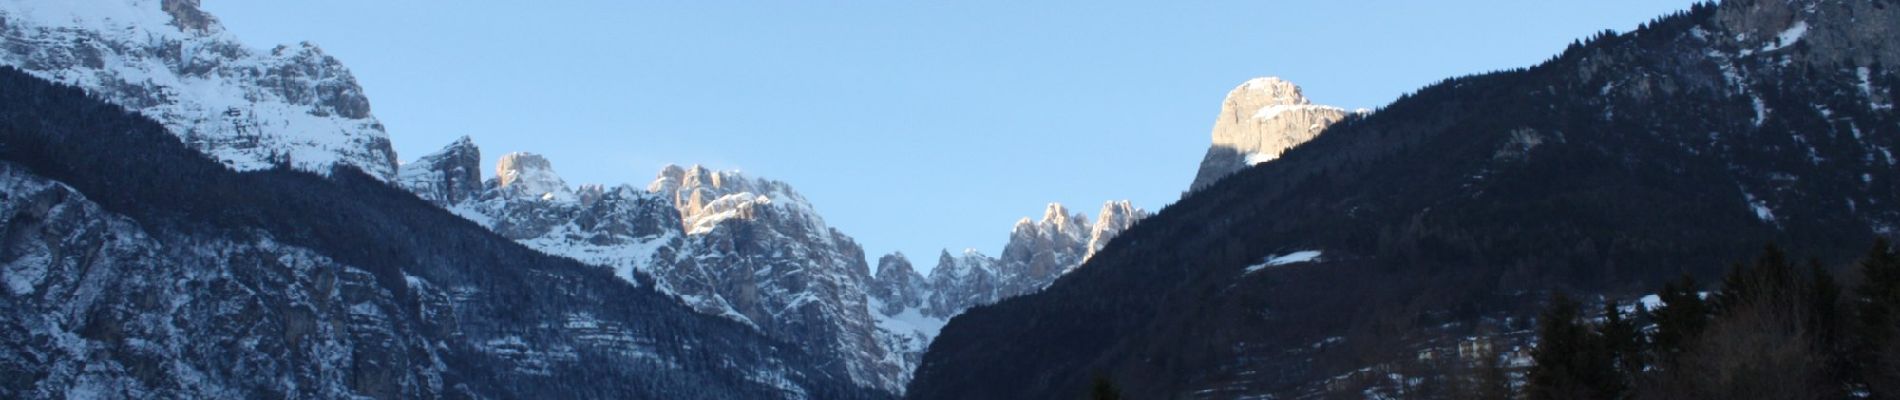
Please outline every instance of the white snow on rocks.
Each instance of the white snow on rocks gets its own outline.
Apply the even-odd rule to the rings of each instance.
[[[1321,261],[1323,252],[1319,250],[1302,250],[1280,255],[1271,256],[1259,263],[1247,267],[1244,273],[1253,273],[1267,268],[1287,265],[1299,263],[1304,263]]]
[[[1808,24],[1804,21],[1797,21],[1793,25],[1779,34],[1776,42],[1770,43],[1763,47],[1760,51],[1764,52],[1777,50],[1791,46],[1802,38],[1808,30]]]
[[[265,169],[283,165],[324,173],[333,165],[351,165],[381,179],[394,178],[396,157],[380,122],[369,113],[369,103],[348,69],[313,45],[279,46],[264,53],[245,46],[209,16],[186,4],[167,14],[158,0],[30,1],[0,0],[0,35],[8,45],[0,48],[0,64],[13,66],[39,77],[84,88],[105,100],[153,118],[192,147],[238,170]]]

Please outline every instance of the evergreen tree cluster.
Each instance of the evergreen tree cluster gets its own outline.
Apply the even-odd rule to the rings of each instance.
[[[1560,294],[1553,297],[1539,319],[1538,340],[1524,393],[1531,399],[1716,399],[1767,398],[1777,399],[1900,398],[1900,321],[1894,314],[1900,307],[1900,257],[1883,238],[1858,263],[1859,283],[1846,291],[1819,262],[1809,262],[1802,272],[1780,249],[1769,245],[1751,265],[1734,264],[1716,292],[1705,295],[1688,275],[1664,285],[1659,295],[1663,305],[1651,311],[1638,304],[1634,316],[1625,316],[1615,301],[1606,302],[1600,320],[1587,319],[1578,303]],[[1647,320],[1654,329],[1641,330],[1635,321]]]

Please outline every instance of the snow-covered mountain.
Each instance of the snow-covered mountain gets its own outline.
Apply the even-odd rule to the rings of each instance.
[[[858,386],[899,387],[897,366],[870,372],[834,353],[848,346],[766,338],[771,329],[832,332],[826,328],[773,326],[822,306],[860,309],[858,342],[874,343],[862,299],[831,301],[783,304],[720,295],[713,287],[825,286],[821,278],[741,274],[771,268],[753,257],[674,259],[678,248],[718,245],[717,234],[688,239],[674,203],[638,187],[566,186],[545,159],[527,153],[504,156],[497,179],[482,180],[479,151],[467,138],[400,168],[380,123],[347,69],[310,43],[261,51],[247,47],[189,0],[0,1],[0,62],[6,71],[75,86],[159,123],[135,144],[126,143],[144,126],[83,129],[69,121],[61,131],[8,130],[0,164],[0,233],[0,270],[7,279],[0,351],[0,375],[37,378],[0,389],[0,397],[519,397],[526,391],[559,397],[825,398],[889,395],[860,392]],[[84,174],[35,145],[52,142],[117,145],[89,150],[138,167],[121,173]],[[499,241],[454,217],[389,195],[382,182],[394,183],[491,230],[546,252],[618,269],[620,279]],[[106,115],[80,120],[124,122],[122,110],[71,100],[13,105],[8,122],[36,128],[35,117],[58,117],[70,107]],[[233,175],[180,153],[198,152],[239,171],[286,166],[323,173],[347,165],[365,173],[338,172],[331,183],[285,173]],[[193,188],[188,194],[151,198],[141,187],[162,181]],[[632,262],[663,260],[680,267],[638,277]],[[244,219],[265,215],[265,221],[317,221],[281,231]],[[767,223],[720,223],[751,234],[783,227]],[[736,324],[705,316],[712,304],[725,307]],[[140,211],[204,205],[221,204],[206,211]],[[294,201],[257,201],[299,189]],[[869,273],[857,251],[855,266],[860,282]],[[827,238],[821,245],[856,251],[854,246]],[[54,168],[62,183],[32,168]],[[702,292],[708,300],[674,304]],[[201,196],[215,201],[162,203]],[[774,205],[753,202],[768,218]],[[301,212],[339,213],[316,220]],[[797,336],[836,340],[849,334]],[[255,185],[224,186],[236,178]],[[94,159],[80,169],[109,164]]]
[[[627,284],[601,269],[529,249],[351,168],[326,176],[283,170],[237,173],[182,143],[166,126],[70,87],[56,85],[8,66],[0,69],[0,222],[0,383],[0,398],[622,398],[771,399],[889,398],[849,380],[843,366],[730,321],[697,313],[658,291]]]
[[[82,87],[104,99],[159,121],[188,145],[238,170],[251,170],[286,165],[324,173],[337,164],[353,166],[385,181],[394,177],[397,159],[381,124],[371,113],[370,104],[348,69],[311,43],[281,46],[265,51],[246,46],[225,30],[214,17],[198,9],[196,0],[0,0],[0,64],[14,66],[41,78]]]
[[[786,183],[698,167],[665,166],[644,190],[628,186],[569,186],[543,156],[513,152],[502,157],[493,175],[477,191],[468,172],[479,168],[480,150],[469,140],[458,140],[440,151],[404,165],[398,182],[418,195],[507,237],[542,251],[609,268],[630,283],[649,275],[659,291],[673,295],[700,312],[733,319],[774,337],[799,344],[844,363],[855,381],[899,393],[936,331],[950,318],[971,307],[1038,290],[1079,265],[1090,253],[1147,214],[1124,201],[1106,203],[1093,224],[1086,216],[1052,203],[1039,221],[1025,218],[1017,223],[1000,259],[969,250],[954,258],[946,252],[928,276],[921,275],[901,253],[880,257],[878,275],[872,276],[863,251],[852,238],[826,225],[814,207]]]
[[[1241,169],[1278,158],[1284,151],[1311,140],[1328,126],[1346,117],[1349,113],[1341,108],[1312,104],[1297,85],[1275,77],[1263,77],[1246,81],[1227,94],[1212,131],[1213,143],[1201,164],[1190,190],[1197,191]]]
[[[335,165],[352,166],[533,249],[608,268],[629,284],[650,285],[701,313],[725,317],[834,361],[858,384],[900,393],[937,326],[968,307],[1039,289],[1075,265],[1140,214],[1125,204],[1096,225],[1057,206],[1041,221],[1019,222],[1001,260],[971,252],[924,278],[900,256],[883,260],[885,278],[874,278],[856,241],[826,225],[815,209],[788,184],[697,167],[667,167],[647,185],[571,185],[560,178],[549,159],[525,152],[503,155],[494,176],[484,179],[479,148],[467,137],[399,167],[386,134],[349,70],[309,42],[262,51],[245,46],[191,0],[104,0],[83,2],[0,0],[0,62],[44,79],[74,85],[159,122],[186,145],[236,170],[255,170],[283,166],[324,173]]]
[[[542,251],[609,268],[626,281],[638,283],[637,276],[651,276],[657,289],[674,296],[702,313],[729,318],[842,363],[855,382],[893,392],[901,391],[911,367],[882,343],[866,300],[871,274],[861,249],[851,238],[827,226],[810,203],[785,183],[699,167],[665,166],[644,190],[625,184],[609,187],[597,185],[569,186],[545,157],[529,153],[511,153],[500,157],[494,177],[477,188],[470,186],[467,171],[479,168],[480,152],[472,142],[463,139],[403,167],[399,183],[417,194],[507,237]]]
[[[468,136],[463,136],[440,151],[401,166],[394,183],[416,194],[423,199],[438,204],[458,204],[479,194],[483,188],[482,174],[479,167],[481,160],[479,150]]]

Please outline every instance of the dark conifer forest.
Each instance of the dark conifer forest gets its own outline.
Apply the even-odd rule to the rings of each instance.
[[[1538,318],[1537,344],[1522,395],[1531,399],[1730,399],[1753,398],[1793,399],[1900,398],[1900,348],[1893,340],[1900,326],[1891,316],[1900,303],[1900,258],[1887,241],[1879,239],[1851,271],[1856,283],[1845,286],[1817,262],[1794,262],[1778,248],[1771,245],[1750,263],[1735,263],[1718,286],[1705,291],[1687,276],[1660,287],[1660,307],[1652,310],[1638,304],[1632,314],[1610,300],[1599,313],[1584,311],[1575,300],[1560,294],[1549,300]]]
[[[1288,398],[1499,398],[1506,383],[1521,380],[1538,330],[1550,330],[1558,348],[1601,346],[1591,356],[1538,365],[1551,393],[1596,395],[1668,388],[1607,377],[1652,358],[1603,354],[1663,354],[1692,363],[1731,363],[1695,352],[1700,343],[1746,346],[1784,336],[1706,336],[1704,332],[1788,322],[1792,310],[1756,307],[1749,296],[1653,310],[1666,321],[1636,336],[1631,325],[1650,316],[1616,315],[1612,340],[1589,339],[1601,329],[1536,318],[1552,293],[1568,293],[1590,308],[1564,312],[1598,317],[1602,298],[1628,303],[1663,287],[1662,298],[1680,300],[1731,274],[1728,263],[1771,242],[1803,258],[1788,268],[1745,268],[1746,275],[1793,276],[1771,296],[1816,286],[1808,258],[1836,276],[1900,221],[1898,178],[1883,149],[1900,144],[1900,119],[1885,102],[1900,75],[1881,63],[1896,55],[1884,44],[1825,42],[1817,32],[1779,49],[1772,34],[1784,28],[1743,24],[1805,5],[1781,2],[1704,3],[1626,33],[1606,32],[1578,42],[1537,66],[1448,79],[1419,90],[1367,115],[1350,117],[1276,160],[1241,171],[1186,197],[1118,237],[1093,259],[1043,292],[976,309],[951,322],[926,356],[911,387],[911,398],[1049,398],[1087,393],[1092,381],[1104,376],[1133,398],[1224,398],[1266,394]],[[1891,2],[1818,2],[1807,23],[1847,35],[1891,31]],[[1267,259],[1300,251],[1322,251],[1321,261],[1259,268]],[[1790,343],[1776,357],[1805,356]],[[1590,380],[1549,380],[1580,373]]]

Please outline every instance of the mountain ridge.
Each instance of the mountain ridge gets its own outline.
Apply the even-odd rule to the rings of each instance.
[[[370,103],[346,66],[308,42],[261,51],[247,47],[199,8],[196,0],[100,0],[96,2],[0,0],[0,34],[13,44],[0,49],[0,64],[13,66],[45,79],[82,87],[115,104],[140,112],[162,123],[187,144],[239,170],[259,170],[287,164],[308,171],[328,172],[333,165],[351,165],[383,180],[394,179],[397,158],[382,124],[370,112]]]
[[[1889,99],[1897,74],[1880,62],[1893,58],[1898,8],[1888,3],[1853,1],[1731,1],[1657,19],[1630,33],[1605,32],[1533,67],[1448,79],[1411,93],[1369,115],[1350,116],[1275,160],[1239,172],[1178,202],[1125,233],[1085,266],[1037,294],[972,309],[948,324],[923,361],[909,392],[912,398],[1044,398],[1080,395],[1099,377],[1115,383],[1130,397],[1190,398],[1367,396],[1413,389],[1405,381],[1444,382],[1443,368],[1422,361],[1428,351],[1455,351],[1464,337],[1479,335],[1522,346],[1511,337],[1484,332],[1513,332],[1545,290],[1620,296],[1687,273],[1708,277],[1719,273],[1729,257],[1774,241],[1834,266],[1856,257],[1873,237],[1894,234],[1896,192],[1889,149],[1900,137]],[[1313,261],[1275,264],[1281,254],[1324,254]]]
[[[237,172],[179,141],[165,126],[68,86],[55,85],[10,67],[0,67],[0,163],[0,208],[6,209],[0,261],[9,281],[0,301],[16,312],[1,313],[0,373],[17,384],[0,385],[4,397],[499,397],[536,396],[710,398],[881,398],[842,377],[845,372],[729,321],[694,313],[667,296],[610,278],[605,271],[521,247],[345,164],[323,176],[283,169]]]

